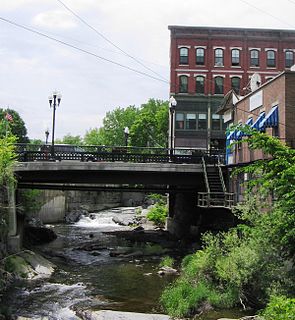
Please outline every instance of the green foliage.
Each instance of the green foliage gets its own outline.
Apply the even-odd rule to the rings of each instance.
[[[168,102],[164,102],[159,100],[150,99],[147,104],[143,104],[139,110],[138,116],[136,118],[130,129],[130,143],[132,146],[147,147],[167,147],[168,125]]]
[[[41,197],[40,197],[42,192],[41,190],[31,189],[27,189],[29,190],[25,190],[19,191],[19,199],[21,206],[22,211],[26,214],[30,213],[34,213],[38,212],[41,208],[42,204]]]
[[[84,137],[84,144],[89,145],[104,145],[105,143],[103,133],[104,132],[103,128],[96,128],[92,129],[89,129],[91,130],[87,131]]]
[[[13,167],[15,163],[16,156],[15,152],[15,148],[14,144],[16,143],[16,137],[12,135],[7,135],[9,136],[0,137],[0,185],[9,185],[9,184],[14,182],[15,181],[13,171]]]
[[[128,127],[130,132],[128,141],[130,146],[145,147],[167,147],[168,117],[168,102],[154,99],[150,99],[146,104],[143,104],[138,108],[134,106],[129,106],[125,108],[119,107],[107,113],[103,120],[103,127],[91,129],[85,133],[84,144],[95,145],[120,146],[125,145],[125,138],[124,131],[125,127]]]
[[[293,298],[288,298],[284,296],[272,296],[266,308],[262,313],[262,315],[265,320],[289,320],[294,319],[295,315],[295,299]]]
[[[248,142],[251,148],[262,150],[270,156],[269,160],[256,162],[236,171],[251,174],[251,178],[246,185],[247,189],[244,203],[237,206],[235,212],[242,224],[226,232],[221,232],[216,235],[208,233],[203,236],[203,249],[185,258],[182,263],[182,272],[180,278],[170,287],[165,290],[161,299],[163,306],[171,315],[182,316],[188,315],[199,307],[204,300],[217,307],[232,307],[242,302],[247,306],[264,307],[272,295],[294,297],[295,291],[295,246],[295,196],[294,192],[295,180],[295,150],[291,149],[284,145],[277,139],[252,130],[252,135],[244,140]],[[275,300],[266,308],[265,319],[292,319],[287,317],[279,318],[274,312],[274,305],[278,305],[279,310],[294,308],[294,301],[290,304],[283,304],[281,300]],[[272,195],[275,195],[275,201],[270,202]]]
[[[27,130],[25,124],[23,120],[20,116],[19,113],[9,108],[5,109],[0,109],[0,122],[2,122],[2,125],[0,129],[0,138],[2,135],[2,137],[6,135],[6,133],[7,129],[11,134],[17,137],[17,142],[20,143],[28,143],[29,141],[28,137],[27,136]],[[6,114],[10,114],[12,116],[13,120],[14,121],[10,122],[5,119]]]
[[[169,256],[167,256],[163,257],[163,258],[159,264],[159,267],[165,267],[163,266],[170,267],[172,268],[174,264],[174,262],[175,262],[173,258]]]
[[[57,139],[56,138],[55,143],[59,144],[63,144],[78,145],[82,145],[83,143],[83,141],[81,137],[79,136],[73,136],[69,134],[67,134],[61,139]]]
[[[160,204],[157,203],[154,207],[151,208],[147,215],[147,219],[154,222],[158,227],[164,227],[166,220],[166,218],[168,214],[168,210],[167,206]]]
[[[103,120],[103,126],[100,131],[103,138],[103,144],[113,146],[120,146],[125,145],[125,138],[124,131],[125,127],[131,128],[132,125],[137,117],[138,113],[138,109],[134,106],[130,106],[124,109],[119,107],[110,112],[108,112]]]
[[[158,203],[162,205],[166,205],[167,203],[167,197],[160,194],[154,193],[153,194],[149,194],[146,198],[153,201],[153,203]]]

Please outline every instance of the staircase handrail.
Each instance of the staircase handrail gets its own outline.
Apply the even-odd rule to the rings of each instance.
[[[218,164],[218,170],[220,179],[222,186],[223,192],[226,193],[226,188],[223,175],[222,171],[221,166],[222,165]]]
[[[210,195],[210,190],[209,183],[208,179],[207,170],[205,159],[206,158],[202,157],[203,172],[204,172],[205,179],[205,183],[208,195],[209,193]]]

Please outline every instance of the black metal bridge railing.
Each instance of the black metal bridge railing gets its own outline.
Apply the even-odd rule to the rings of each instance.
[[[211,164],[224,163],[225,156],[223,150],[206,150],[177,148],[172,150],[167,148],[154,148],[110,146],[93,146],[59,145],[55,145],[53,153],[51,145],[17,144],[16,145],[17,160],[21,162],[42,161],[57,161],[70,160],[88,162],[86,161],[97,162],[101,161],[108,162],[114,162],[118,161],[138,163],[198,163],[202,163],[202,158],[206,157],[206,162]]]

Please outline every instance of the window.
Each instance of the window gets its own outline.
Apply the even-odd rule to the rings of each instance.
[[[291,68],[289,67],[293,66],[294,62],[294,55],[293,51],[288,50],[288,51],[285,52],[285,67],[287,68]]]
[[[253,67],[258,67],[259,65],[259,51],[255,49],[256,50],[251,50],[250,53],[250,66]]]
[[[187,93],[188,91],[188,77],[184,75],[182,76],[180,76],[179,79],[179,92],[182,93]]]
[[[223,84],[224,80],[223,77],[215,77],[214,81],[215,87],[215,94],[223,94]]]
[[[231,56],[232,66],[239,66],[240,64],[240,50],[236,49],[233,49],[231,52]]]
[[[188,48],[183,47],[181,48],[180,49],[180,64],[188,64]]]
[[[276,62],[275,51],[271,50],[268,50],[267,53],[267,67],[274,67],[276,66]]]
[[[236,94],[240,94],[240,78],[238,77],[232,77],[231,80],[231,87],[235,92]]]
[[[221,119],[220,115],[216,114],[212,114],[212,130],[221,130]]]
[[[187,114],[186,115],[186,129],[193,130],[197,129],[196,128],[196,114],[189,113]]]
[[[198,129],[201,130],[207,130],[207,114],[203,113],[205,114],[198,114]]]
[[[205,78],[202,76],[197,76],[196,79],[196,93],[200,94],[204,94],[204,86]]]
[[[184,129],[184,114],[182,113],[176,113],[175,129]]]
[[[196,65],[204,65],[205,63],[205,50],[202,48],[197,48],[196,51]]]
[[[215,66],[223,66],[223,49],[215,49]]]

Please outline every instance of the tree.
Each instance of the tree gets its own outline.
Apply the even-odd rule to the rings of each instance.
[[[66,144],[77,145],[81,145],[83,144],[83,140],[82,139],[79,135],[77,136],[72,136],[71,134],[67,134],[61,139],[57,139],[56,138],[55,143],[60,144]]]
[[[104,145],[119,146],[125,145],[124,127],[128,127],[130,129],[135,120],[138,116],[138,109],[134,106],[129,106],[126,108],[117,108],[109,113],[108,111],[103,121],[103,126],[101,132],[103,139]]]
[[[103,128],[93,128],[95,129],[91,129],[88,131],[86,133],[83,140],[86,145],[104,145]]]
[[[244,202],[236,207],[236,214],[242,223],[227,232],[222,232],[216,235],[208,233],[203,235],[203,249],[183,259],[181,276],[176,282],[165,290],[162,296],[161,301],[168,313],[175,316],[183,316],[196,311],[205,300],[215,307],[230,308],[239,304],[259,308],[264,307],[270,300],[273,295],[290,298],[294,297],[295,289],[295,189],[295,150],[290,148],[283,144],[278,139],[252,129],[251,128],[238,128],[249,136],[239,143],[247,143],[251,149],[259,149],[270,156],[268,160],[260,160],[243,168],[236,170],[236,174],[242,172],[248,172],[252,177],[246,184],[247,191]],[[270,198],[275,200],[269,203]],[[287,319],[286,315],[283,319]]]
[[[132,126],[130,132],[130,143],[132,146],[151,147],[166,147],[168,139],[168,102],[164,102],[159,100],[150,99],[147,103],[142,105],[139,111],[139,113]]]
[[[27,130],[25,124],[23,120],[20,116],[18,112],[9,108],[5,109],[0,109],[0,121],[3,120],[7,122],[7,120],[5,118],[7,114],[11,115],[12,119],[9,123],[9,127],[11,131],[11,133],[17,137],[17,142],[20,143],[27,143],[29,142],[29,138],[27,136]],[[5,127],[6,127],[4,131],[7,129],[6,125],[8,124],[6,123]],[[3,132],[2,130],[2,134],[3,136]]]

